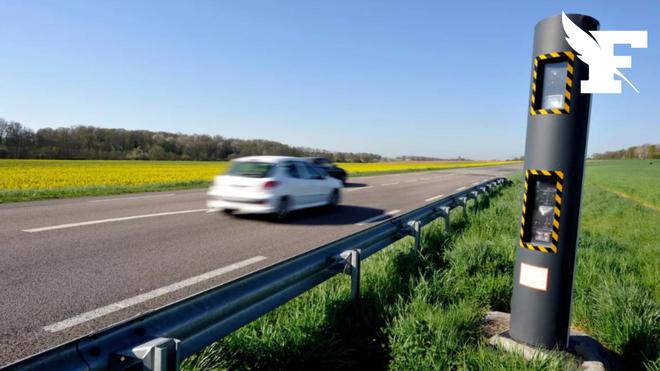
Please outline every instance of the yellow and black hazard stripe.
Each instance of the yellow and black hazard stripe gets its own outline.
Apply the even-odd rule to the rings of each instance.
[[[534,60],[534,64],[532,84],[532,90],[530,103],[530,115],[536,115],[561,114],[567,114],[570,112],[571,92],[573,81],[574,64],[575,56],[573,52],[569,51],[564,51],[562,52],[554,52],[537,56]],[[550,62],[561,61],[566,59],[567,63],[567,74],[565,87],[563,108],[543,109],[537,109],[538,105],[536,104],[537,96],[537,80],[539,65],[543,62]]]
[[[559,231],[561,211],[564,177],[563,171],[539,170],[526,170],[525,175],[524,188],[522,210],[521,225],[519,243],[519,247],[546,253],[558,253],[559,237]],[[547,246],[535,245],[531,243],[523,241],[525,236],[525,218],[529,204],[528,200],[529,178],[530,175],[541,175],[550,176],[554,175],[556,179],[556,188],[553,221],[553,225],[551,237],[551,243],[549,247]]]

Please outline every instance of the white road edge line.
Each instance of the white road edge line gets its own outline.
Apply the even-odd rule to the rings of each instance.
[[[365,187],[361,187],[346,189],[345,192],[349,192],[354,191],[366,189],[372,188],[375,186],[363,186]]]
[[[444,196],[445,195],[442,194],[428,198],[423,201],[428,202],[429,202],[440,198]]]
[[[401,182],[395,182],[391,183],[387,183],[381,185],[383,186],[387,186],[396,185],[400,183]]]
[[[179,211],[150,214],[139,215],[106,219],[87,221],[75,223],[64,224],[44,227],[27,229],[21,230],[24,232],[33,233],[54,230],[70,228],[91,225],[122,221],[140,219],[153,217],[184,214],[201,212],[205,212],[209,209],[195,209],[191,210],[183,210]]]
[[[467,188],[464,186],[456,189],[457,191],[461,191]]]
[[[91,200],[87,202],[91,203],[105,202],[114,201],[129,200],[142,199],[155,198],[166,197],[170,197],[176,195],[173,193],[169,193],[171,194],[153,195],[140,196],[126,197],[110,198],[95,200]]]
[[[385,218],[387,216],[391,216],[396,214],[400,212],[402,210],[393,210],[380,215],[379,215],[369,218],[357,223],[354,224],[360,226],[361,226],[368,223],[381,219]]]
[[[256,263],[268,259],[263,256],[256,256],[200,275],[166,286],[102,307],[75,316],[43,327],[43,330],[54,333],[109,314],[135,305],[186,287],[208,280],[227,273]]]
[[[474,186],[480,184],[478,183],[480,182],[475,182],[471,184]]]

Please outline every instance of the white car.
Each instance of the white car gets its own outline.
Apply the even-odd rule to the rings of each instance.
[[[301,159],[295,157],[273,156],[253,156],[233,160],[225,173],[215,178],[211,187],[207,193],[208,197],[207,208],[212,211],[223,211],[227,213],[264,214],[273,214],[279,219],[284,219],[291,211],[299,209],[326,205],[335,206],[339,204],[341,197],[342,182],[325,174],[322,170]]]

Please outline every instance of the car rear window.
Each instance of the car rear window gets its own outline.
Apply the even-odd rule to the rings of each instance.
[[[320,166],[323,167],[330,167],[331,165],[330,161],[329,161],[325,159],[320,159],[315,162],[315,163]]]
[[[269,163],[249,161],[241,161],[237,162],[233,162],[226,174],[234,176],[240,176],[256,178],[261,178],[268,177],[273,167],[273,164]]]

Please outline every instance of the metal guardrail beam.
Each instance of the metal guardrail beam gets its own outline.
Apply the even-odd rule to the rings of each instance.
[[[479,194],[488,195],[488,190],[509,182],[505,177],[490,180],[376,225],[364,230],[213,288],[115,325],[88,336],[82,337],[7,366],[2,370],[126,370],[130,369],[161,370],[176,370],[181,360],[198,352],[207,346],[343,271],[352,274],[351,296],[356,300],[359,294],[359,262],[407,235],[414,235],[418,248],[420,228],[441,216],[448,226],[449,210],[461,206],[465,212],[467,200],[472,198],[476,200]]]

